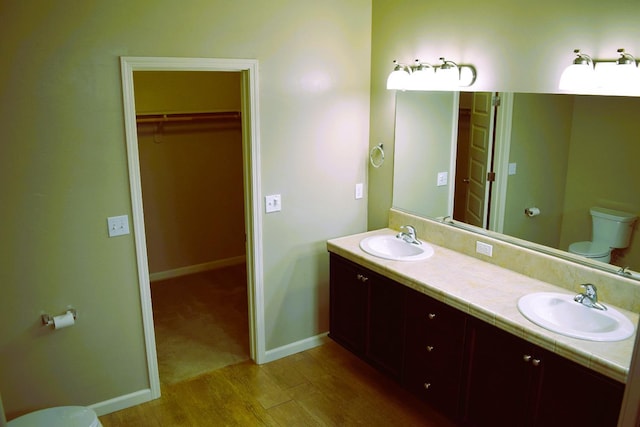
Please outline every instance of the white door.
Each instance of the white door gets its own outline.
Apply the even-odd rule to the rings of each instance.
[[[465,182],[465,202],[466,208],[464,222],[480,227],[486,228],[488,221],[488,213],[490,186],[488,182],[492,156],[495,109],[493,105],[494,94],[490,92],[476,92],[473,97],[470,122],[468,152],[468,176]]]

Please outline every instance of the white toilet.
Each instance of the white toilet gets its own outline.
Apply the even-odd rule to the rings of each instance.
[[[91,409],[79,406],[63,406],[61,407],[55,407],[36,411],[19,417],[8,422],[7,427],[96,427],[103,427],[95,412]]]
[[[592,241],[583,241],[570,244],[569,248],[569,252],[575,254],[591,259],[607,263],[611,261],[611,250],[617,248],[626,248],[629,244],[630,239],[634,224],[637,218],[634,214],[598,207],[594,207],[589,210],[592,218]]]

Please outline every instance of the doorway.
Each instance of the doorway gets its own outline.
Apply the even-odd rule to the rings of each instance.
[[[244,225],[245,245],[250,357],[259,364],[264,358],[264,330],[262,284],[262,254],[260,234],[261,215],[259,199],[259,158],[257,82],[257,60],[247,60],[184,58],[121,57],[121,66],[123,89],[123,97],[133,220],[133,229],[136,248],[139,284],[141,297],[141,305],[150,382],[150,398],[154,399],[160,396],[160,386],[151,297],[148,250],[146,240],[144,212],[142,202],[142,188],[140,170],[134,89],[134,71],[172,71],[239,72],[241,77],[241,102],[242,154],[245,220]]]
[[[160,381],[164,384],[172,384],[249,359],[248,318],[244,231],[245,218],[243,180],[240,72],[208,71],[134,71],[134,81],[138,147],[149,271]]]

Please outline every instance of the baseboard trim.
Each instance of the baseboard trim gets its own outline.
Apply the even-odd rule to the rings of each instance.
[[[264,360],[261,360],[261,363],[267,363],[297,353],[322,345],[328,341],[328,332],[326,332],[321,334],[274,349],[265,351],[265,355]]]
[[[160,272],[150,273],[149,277],[151,282],[168,279],[215,269],[241,264],[246,262],[246,256],[244,255],[213,261],[204,263],[188,266],[178,268]]]
[[[152,400],[151,389],[145,389],[128,394],[111,399],[88,406],[95,411],[98,416],[104,415],[141,404]]]

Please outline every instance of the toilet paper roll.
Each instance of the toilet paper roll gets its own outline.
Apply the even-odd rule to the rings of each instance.
[[[74,315],[72,311],[67,311],[66,314],[53,317],[53,321],[54,329],[59,329],[68,327],[74,325],[75,321]]]
[[[525,208],[525,215],[529,216],[527,217],[532,217],[536,216],[540,214],[540,209],[536,207]]]

